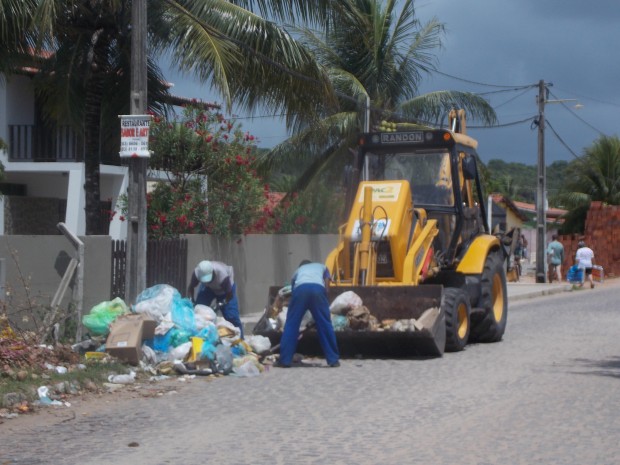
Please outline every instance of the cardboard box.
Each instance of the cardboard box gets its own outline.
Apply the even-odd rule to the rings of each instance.
[[[127,314],[119,317],[113,322],[110,328],[110,333],[106,341],[106,352],[120,360],[124,361],[137,366],[142,356],[142,341],[153,337],[157,322],[141,314]]]

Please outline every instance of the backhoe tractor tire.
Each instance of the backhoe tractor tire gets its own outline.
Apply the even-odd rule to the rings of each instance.
[[[477,307],[481,307],[485,310],[480,314],[480,319],[472,321],[472,325],[470,337],[472,342],[497,342],[501,340],[506,328],[508,311],[507,298],[506,276],[504,266],[504,262],[499,252],[488,253],[481,278],[480,298]]]
[[[441,305],[445,316],[446,326],[446,340],[445,351],[450,352],[463,351],[469,339],[471,325],[470,320],[470,305],[469,298],[466,292],[458,288],[445,288]]]

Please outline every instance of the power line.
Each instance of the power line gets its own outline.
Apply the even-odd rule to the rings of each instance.
[[[620,107],[620,104],[613,102],[601,100],[599,99],[574,92],[561,89],[557,87],[556,86],[557,89],[579,97],[584,99],[593,101],[595,102],[613,106]]]
[[[495,106],[494,108],[496,109],[511,102],[520,97],[530,90],[530,88],[526,88],[526,89],[522,91],[522,92],[515,96],[500,104]]]
[[[601,131],[592,125],[576,114],[573,110],[568,107],[565,102],[560,101],[559,103],[576,118],[589,127],[595,131],[599,133],[599,135],[604,136],[605,134]],[[549,92],[555,99],[560,100],[553,93]]]
[[[476,129],[492,129],[506,127],[512,126],[525,123],[526,122],[532,121],[535,117],[536,116],[531,116],[527,118],[522,120],[507,123],[488,126],[468,126],[469,128]]]
[[[548,119],[544,119],[546,124],[551,130],[560,143],[577,159],[580,159],[580,156],[575,153],[559,135],[550,123]]]
[[[484,83],[454,76],[444,72],[437,70],[433,70],[430,72],[435,73],[460,81],[482,86],[518,90],[526,88],[532,88],[537,86],[537,84],[521,85],[516,86],[514,85],[501,85]]]

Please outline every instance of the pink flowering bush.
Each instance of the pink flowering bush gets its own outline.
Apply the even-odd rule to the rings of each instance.
[[[241,130],[240,125],[225,118],[220,114],[190,106],[185,108],[181,120],[172,122],[155,116],[151,127],[149,147],[154,153],[150,161],[150,167],[166,170],[169,175],[169,182],[159,182],[148,196],[148,232],[150,238],[176,237],[180,234],[205,233],[227,236],[245,233],[260,217],[265,200],[262,180],[254,168],[256,145],[255,137]]]

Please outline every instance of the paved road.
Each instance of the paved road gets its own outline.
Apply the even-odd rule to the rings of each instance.
[[[274,369],[256,378],[195,379],[177,393],[154,399],[137,398],[112,404],[96,415],[60,416],[56,424],[12,429],[10,423],[0,426],[0,463],[5,464],[230,464],[451,464],[468,465],[511,464],[613,465],[620,463],[620,424],[618,390],[620,383],[620,310],[617,302],[620,283],[608,283],[597,288],[511,302],[507,332],[501,344],[471,345],[463,352],[427,360],[344,360],[340,369],[325,368],[323,360],[312,360],[319,366],[287,369]]]

